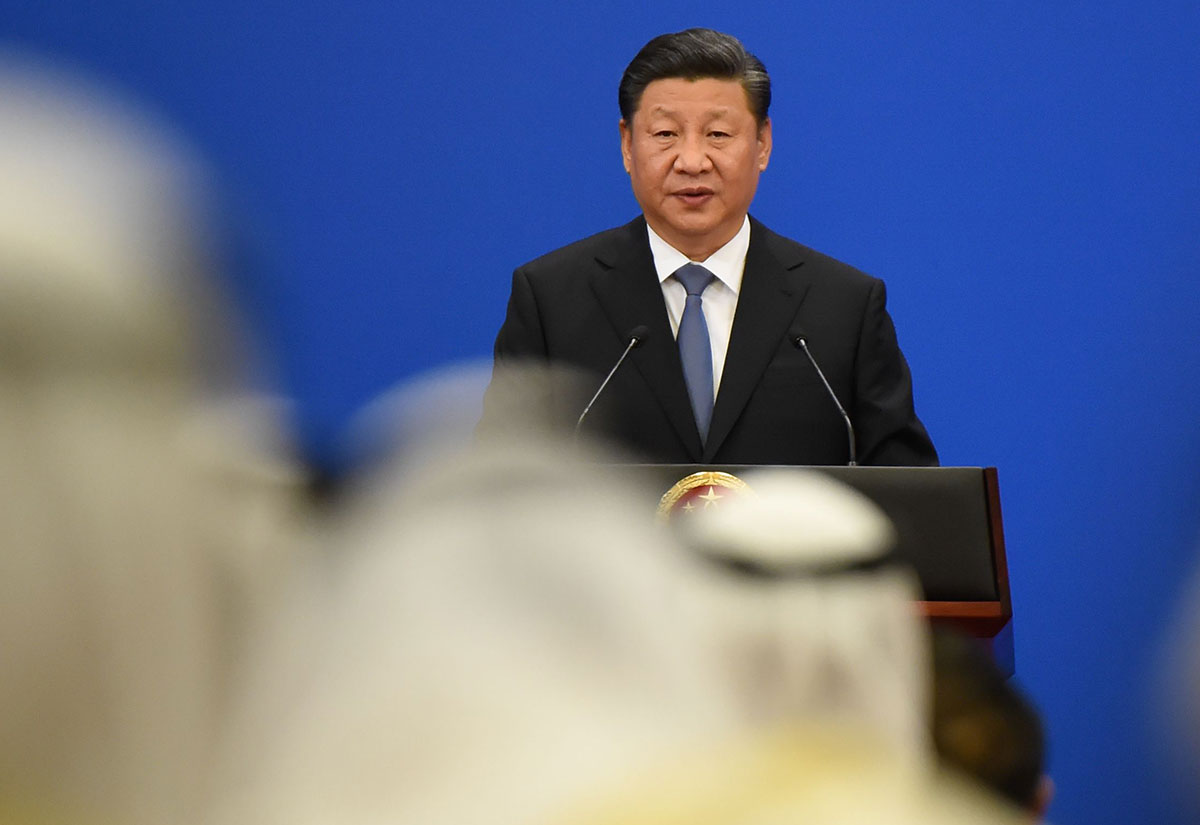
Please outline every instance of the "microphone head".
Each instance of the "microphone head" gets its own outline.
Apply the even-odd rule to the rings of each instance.
[[[807,336],[802,329],[794,329],[788,332],[788,339],[792,345],[798,349],[803,349],[807,343]]]
[[[638,325],[631,329],[626,336],[631,342],[634,348],[642,345],[648,337],[649,329],[644,325]]]

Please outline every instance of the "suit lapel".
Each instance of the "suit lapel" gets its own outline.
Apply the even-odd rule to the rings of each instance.
[[[804,261],[800,253],[780,244],[772,243],[773,233],[751,218],[751,237],[728,350],[714,409],[708,440],[705,444],[701,462],[710,462],[732,429],[785,335],[808,289],[808,282],[798,273]]]
[[[680,358],[667,314],[661,287],[656,276],[644,219],[640,217],[626,226],[619,242],[595,257],[600,265],[592,278],[592,289],[617,334],[625,341],[633,327],[644,326],[649,330],[645,343],[632,351],[629,360],[641,373],[668,419],[692,454],[692,461],[700,461],[701,445],[687,393]]]

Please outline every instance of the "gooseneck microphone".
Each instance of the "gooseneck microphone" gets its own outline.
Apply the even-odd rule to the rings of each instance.
[[[806,334],[801,330],[793,330],[789,335],[789,339],[794,346],[805,354],[817,373],[829,396],[833,401],[845,424],[848,437],[850,458],[847,466],[857,466],[856,455],[855,435],[851,420],[820,367],[811,353],[808,347]]]
[[[601,395],[614,375],[632,350],[644,343],[648,336],[648,328],[642,324],[630,329],[626,336],[627,342],[625,349],[578,418],[574,430],[574,439],[577,440],[583,423],[594,404]]]

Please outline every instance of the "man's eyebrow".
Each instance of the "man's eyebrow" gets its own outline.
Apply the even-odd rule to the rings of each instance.
[[[647,109],[645,113],[648,115],[668,115],[673,116],[677,113],[675,110],[663,104],[657,104]]]

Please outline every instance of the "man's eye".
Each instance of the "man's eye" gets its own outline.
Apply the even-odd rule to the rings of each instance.
[[[729,133],[722,131],[712,131],[709,136],[716,138],[726,138],[731,137]]]
[[[676,134],[672,131],[668,130],[659,130],[654,133],[655,136],[665,138],[673,137]]]

